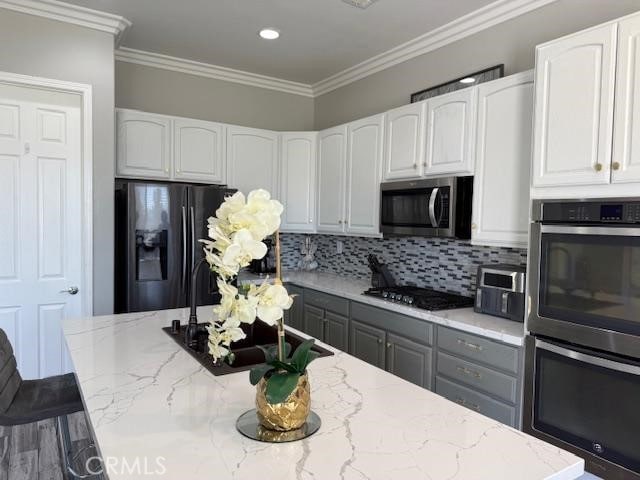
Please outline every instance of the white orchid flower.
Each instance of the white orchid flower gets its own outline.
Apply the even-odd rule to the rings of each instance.
[[[235,328],[230,328],[220,332],[221,344],[227,347],[229,347],[232,342],[235,342],[246,338],[246,335],[242,329],[238,327],[233,327]]]
[[[235,264],[231,265],[226,265],[220,256],[205,248],[205,257],[211,268],[219,275],[224,278],[231,278],[237,276],[239,269],[239,265]]]
[[[228,266],[233,266],[238,265],[242,267],[248,266],[251,260],[263,258],[267,252],[267,247],[263,242],[255,240],[250,232],[246,229],[242,229],[232,235],[232,243],[226,249],[222,257],[223,263]]]
[[[230,215],[244,208],[246,204],[244,195],[240,192],[235,192],[232,196],[225,198],[225,200],[216,212],[216,216],[219,220],[223,222],[227,222]]]
[[[220,345],[223,339],[222,335],[218,332],[214,326],[208,326],[207,329],[209,333],[208,343],[208,347],[210,355],[217,361],[218,359],[226,357],[229,353],[229,349],[224,346]]]
[[[287,290],[281,285],[270,285],[264,282],[260,287],[250,290],[247,296],[257,298],[257,315],[261,320],[270,325],[275,325],[276,322],[284,316],[284,310],[289,310],[294,300],[289,296]]]

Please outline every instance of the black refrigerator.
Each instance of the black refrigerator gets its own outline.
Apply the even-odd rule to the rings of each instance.
[[[202,244],[197,240],[207,238],[207,219],[214,214],[227,195],[235,192],[223,186],[116,179],[115,198],[115,302],[114,309],[116,313],[136,312],[184,307],[188,305],[191,292],[191,272],[196,262],[204,256]],[[219,299],[215,277],[206,267],[199,271],[197,297],[198,305],[216,304]]]

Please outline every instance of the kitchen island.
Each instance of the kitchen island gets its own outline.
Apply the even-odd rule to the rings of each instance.
[[[255,388],[248,383],[248,372],[214,377],[160,329],[175,319],[187,322],[188,309],[93,317],[65,321],[63,326],[92,431],[101,455],[109,466],[109,479],[142,478],[141,469],[163,479],[213,478],[218,479],[466,479],[531,479],[568,480],[578,478],[583,472],[583,461],[575,456],[465,408],[341,352],[315,361],[309,368],[312,387],[312,408],[323,419],[320,431],[304,441],[285,444],[269,444],[252,441],[240,435],[234,427],[237,417],[253,407]],[[210,320],[212,315],[210,307],[200,307],[200,321]]]

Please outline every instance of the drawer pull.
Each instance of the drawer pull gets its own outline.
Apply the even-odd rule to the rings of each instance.
[[[479,351],[483,351],[483,347],[479,345],[472,343],[468,342],[465,340],[458,338],[457,343],[466,347],[473,350]]]
[[[483,376],[478,372],[473,370],[471,370],[465,367],[460,366],[456,366],[457,371],[458,371],[468,376],[472,376],[478,379],[479,379]]]
[[[476,404],[468,402],[464,399],[460,397],[458,397],[454,398],[455,402],[461,405],[471,409],[479,412],[480,410],[480,406]]]

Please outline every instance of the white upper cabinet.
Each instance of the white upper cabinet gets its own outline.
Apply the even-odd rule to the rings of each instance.
[[[347,218],[346,233],[369,235],[379,235],[380,197],[380,185],[382,168],[384,115],[378,115],[353,122],[348,127],[347,168],[346,204]]]
[[[194,181],[206,183],[226,183],[226,174],[224,152],[224,128],[222,124],[188,119],[174,119],[174,163],[173,178],[181,180]]]
[[[281,133],[281,144],[280,183],[281,189],[280,200],[284,206],[281,230],[291,232],[315,232],[316,160],[316,145],[317,133],[312,132]]]
[[[538,47],[536,54],[536,84],[532,187],[607,184],[610,178],[611,153],[613,121],[616,35],[617,24],[608,24],[603,26],[587,30]]]
[[[341,233],[345,231],[346,218],[345,211],[345,187],[347,132],[347,127],[343,125],[320,132],[318,136],[318,159],[317,228],[318,232]]]
[[[476,88],[467,88],[462,90],[431,98],[427,102],[427,131],[425,159],[423,175],[459,174],[464,173],[473,174],[473,132],[475,124],[475,118]]]
[[[171,175],[170,167],[171,155],[171,139],[172,135],[170,118],[164,116],[134,111],[117,110],[117,154],[116,175],[126,177],[139,177],[157,179],[169,179]]]
[[[273,198],[279,197],[278,182],[278,134],[271,131],[234,126],[227,126],[227,168],[228,184],[231,188],[235,188],[247,195],[250,191],[261,188],[270,192]]]
[[[478,88],[478,116],[476,137],[472,235],[472,244],[527,248],[529,213],[529,191],[534,88],[532,71],[481,84]]]
[[[422,175],[424,165],[425,123],[425,102],[419,102],[400,107],[387,112],[385,126],[384,181],[412,178]]]
[[[614,137],[612,171],[612,183],[640,182],[640,16],[633,16],[619,22],[618,40],[615,113],[614,126]]]

